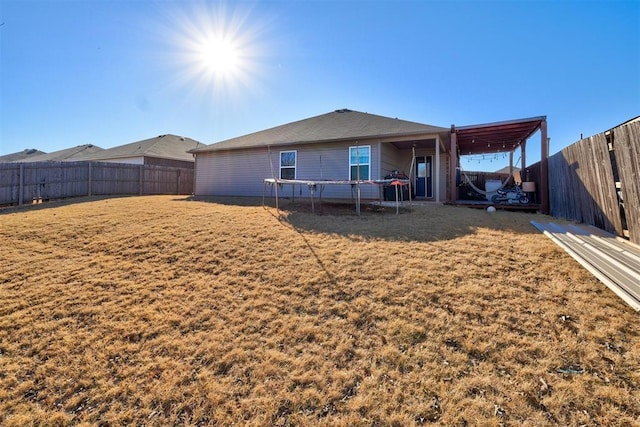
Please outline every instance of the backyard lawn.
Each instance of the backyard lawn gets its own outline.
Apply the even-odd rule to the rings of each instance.
[[[236,425],[275,426],[548,425],[640,425],[640,316],[529,223],[549,219],[540,215],[434,205],[394,211],[363,208],[363,215],[355,216],[352,205],[324,204],[311,213],[308,201],[282,201],[280,212],[255,200],[228,199],[194,200],[179,196],[96,198],[0,211],[0,424],[10,426],[39,425]]]

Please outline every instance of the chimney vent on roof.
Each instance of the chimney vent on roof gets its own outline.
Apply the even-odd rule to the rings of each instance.
[[[340,109],[334,111],[337,113],[343,113],[350,112],[351,110],[344,108],[346,109]]]

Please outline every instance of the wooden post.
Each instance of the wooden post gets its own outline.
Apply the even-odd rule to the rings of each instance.
[[[512,176],[513,174],[514,165],[513,162],[514,151],[512,150],[509,155],[509,175]],[[507,183],[508,185],[508,182]]]
[[[435,146],[435,157],[436,155],[435,162],[435,196],[436,202],[440,202],[440,145],[439,136],[436,136]],[[411,188],[409,188],[410,194],[411,196]]]
[[[549,198],[548,171],[549,144],[550,140],[547,135],[547,122],[545,118],[540,124],[541,142],[541,156],[540,179],[541,212],[548,215],[550,213]]]
[[[144,170],[143,172],[144,166],[145,165],[140,165],[139,172],[139,195],[142,196],[143,194],[143,178]]]
[[[20,164],[19,171],[19,186],[18,205],[22,205],[24,201],[23,199],[24,185],[24,164]]]
[[[521,142],[521,169],[523,173],[521,175],[524,181],[524,179],[526,167],[526,149],[527,141],[525,140]]]
[[[92,164],[89,160],[88,165],[88,196],[90,197],[92,194]]]
[[[455,125],[451,125],[451,140],[450,157],[449,184],[450,188],[449,197],[449,202],[455,203],[457,199],[457,194],[456,169],[458,168],[457,149],[457,134],[455,129]]]

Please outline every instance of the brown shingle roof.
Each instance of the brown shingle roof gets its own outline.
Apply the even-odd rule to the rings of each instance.
[[[219,142],[196,149],[191,152],[201,152],[236,149],[273,145],[299,144],[347,140],[366,139],[370,138],[434,134],[449,132],[449,129],[376,115],[343,109],[253,133]]]
[[[91,154],[103,151],[103,149],[97,146],[90,144],[81,145],[53,152],[40,154],[36,156],[31,156],[17,161],[22,163],[29,162],[59,161],[74,161],[81,157]]]
[[[0,163],[9,162],[15,162],[24,159],[38,156],[46,153],[36,149],[26,149],[19,152],[7,154],[0,157]]]
[[[151,138],[107,149],[97,153],[83,157],[82,160],[102,160],[145,156],[157,158],[187,161],[193,162],[193,156],[187,152],[204,144],[189,138],[168,134]]]

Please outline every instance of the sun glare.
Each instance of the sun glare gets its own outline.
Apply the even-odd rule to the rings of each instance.
[[[220,38],[212,38],[204,41],[200,47],[201,60],[204,68],[213,73],[233,73],[238,66],[239,54],[239,50],[232,41],[227,40]]]
[[[268,23],[263,19],[255,19],[254,10],[243,3],[221,2],[216,3],[193,2],[177,8],[171,8],[167,14],[170,19],[166,27],[172,47],[169,59],[179,72],[173,83],[183,88],[187,88],[189,93],[210,101],[215,99],[218,105],[221,100],[235,102],[250,91],[259,90],[259,80],[263,79],[262,58],[266,57],[265,33]]]

